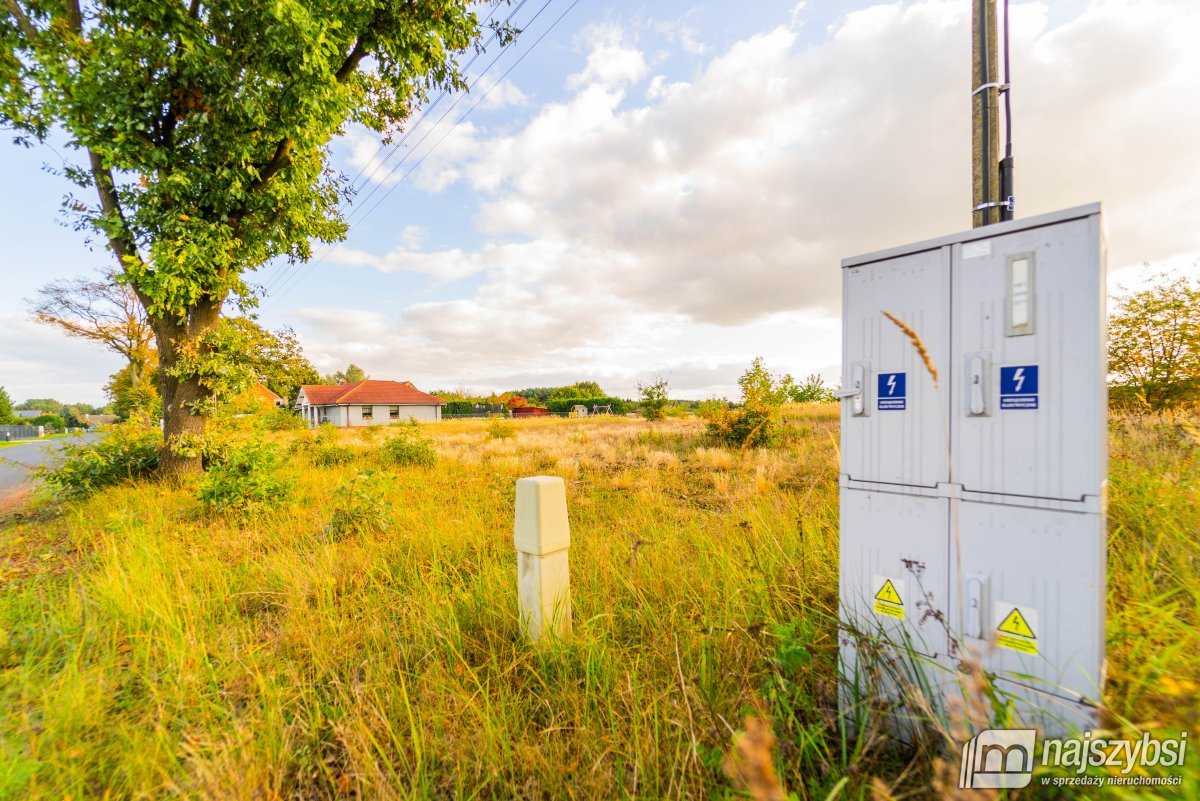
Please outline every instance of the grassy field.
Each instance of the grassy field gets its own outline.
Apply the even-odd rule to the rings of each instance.
[[[0,525],[0,798],[682,798],[739,796],[722,765],[747,715],[769,719],[777,742],[771,752],[787,791],[802,799],[935,796],[947,766],[936,767],[928,751],[898,751],[874,728],[851,736],[840,729],[837,714],[837,408],[789,408],[785,443],[774,450],[731,451],[706,444],[700,421],[609,419],[445,422],[421,428],[436,443],[436,465],[378,468],[376,506],[391,503],[395,518],[384,532],[345,532],[329,525],[346,496],[334,492],[374,464],[381,439],[340,431],[352,461],[318,468],[303,448],[288,460],[295,487],[280,508],[247,519],[204,512],[192,489],[133,484],[69,505],[43,501]],[[1194,428],[1131,417],[1113,422],[1110,500],[1108,718],[1113,725],[1165,733],[1196,727],[1200,654],[1200,448]],[[574,635],[537,649],[523,643],[517,618],[512,519],[515,479],[534,474],[562,475],[569,484]],[[1200,793],[1200,757],[1192,757],[1185,780]],[[307,433],[270,434],[285,447]],[[1131,789],[1130,798],[1168,797]]]

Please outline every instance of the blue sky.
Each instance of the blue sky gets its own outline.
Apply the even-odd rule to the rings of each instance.
[[[840,257],[969,227],[968,3],[963,0],[897,2],[613,3],[581,0],[499,84],[500,77],[570,5],[562,0],[529,0],[513,16],[524,35],[483,75],[497,48],[479,57],[469,73],[479,85],[434,127],[453,99],[436,106],[384,168],[370,160],[380,146],[367,132],[353,131],[333,145],[334,164],[351,177],[366,169],[348,238],[304,267],[270,266],[252,279],[270,290],[260,313],[264,325],[294,327],[312,361],[325,372],[356,361],[376,377],[412,380],[425,389],[463,386],[483,391],[593,379],[624,395],[655,374],[668,376],[677,396],[734,395],[736,377],[757,354],[780,372],[838,374]],[[1105,202],[1113,283],[1142,281],[1141,263],[1186,270],[1200,255],[1200,164],[1194,153],[1198,105],[1179,101],[1200,89],[1200,14],[1189,2],[1078,1],[1012,4],[1018,216],[1099,200]],[[0,234],[6,244],[0,262],[0,381],[17,400],[41,396],[100,402],[106,377],[121,365],[116,357],[28,321],[24,300],[50,280],[86,274],[111,262],[105,250],[88,250],[81,234],[57,224],[65,182],[43,169],[70,155],[60,143],[30,150],[0,146]]]

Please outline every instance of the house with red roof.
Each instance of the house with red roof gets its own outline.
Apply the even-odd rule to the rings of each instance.
[[[246,393],[248,400],[264,406],[286,407],[286,400],[260,382],[256,382],[248,389]]]
[[[410,382],[368,379],[363,381],[333,385],[304,385],[300,389],[294,409],[312,426],[326,422],[339,427],[355,427],[385,424],[402,421],[433,422],[441,419],[442,399],[419,390]]]

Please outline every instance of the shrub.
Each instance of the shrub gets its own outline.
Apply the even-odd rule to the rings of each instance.
[[[837,401],[836,395],[833,390],[825,385],[823,380],[819,375],[811,374],[803,382],[796,384],[791,384],[786,388],[791,401],[795,403],[827,403]]]
[[[98,440],[84,444],[71,444],[63,446],[60,458],[51,464],[34,468],[34,475],[41,479],[54,496],[63,499],[77,499],[89,497],[103,488],[147,476],[157,467],[162,439],[161,431],[136,422],[114,425],[107,429]]]
[[[389,465],[415,465],[428,466],[436,463],[436,452],[430,439],[421,436],[419,428],[415,422],[410,421],[399,425],[401,432],[399,436],[390,439],[379,448],[379,455],[382,462]]]
[[[261,426],[267,431],[280,431],[303,430],[309,425],[302,417],[291,410],[283,408],[277,408],[259,415]]]
[[[371,470],[356,471],[354,476],[333,493],[334,511],[326,530],[327,534],[334,537],[342,537],[354,534],[376,533],[384,531],[392,525],[394,518],[393,507],[386,497],[388,479],[386,475]]]
[[[707,420],[707,432],[714,439],[725,444],[744,447],[761,447],[776,444],[782,407],[787,400],[792,382],[789,377],[777,378],[766,369],[763,359],[759,356],[739,379],[742,395],[742,403],[737,409],[720,402],[705,402],[696,411]]]
[[[489,437],[500,440],[515,438],[517,434],[515,427],[512,423],[498,417],[493,417],[490,421],[487,430]]]
[[[315,436],[317,441],[323,443],[335,443],[338,439],[338,429],[327,421],[319,424],[316,428]]]
[[[353,448],[336,444],[317,444],[310,450],[310,459],[315,466],[327,467],[347,464],[356,460],[357,454]]]
[[[659,420],[666,416],[666,411],[669,404],[669,384],[665,378],[659,377],[645,385],[639,383],[637,387],[640,397],[639,407],[644,418],[648,420]]]
[[[22,423],[33,427],[42,426],[49,430],[59,431],[64,428],[64,419],[58,415],[50,414],[43,414]]]
[[[285,499],[291,488],[291,481],[283,475],[277,450],[274,446],[258,441],[230,447],[220,460],[210,467],[199,484],[198,497],[210,511],[232,511],[244,516],[272,508]]]
[[[446,402],[443,408],[443,415],[447,416],[470,415],[474,413],[475,402],[468,400],[454,400]]]
[[[379,426],[365,426],[358,429],[360,438],[368,442],[372,442],[379,438],[383,432],[383,428]]]

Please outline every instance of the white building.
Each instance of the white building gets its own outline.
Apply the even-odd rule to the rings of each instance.
[[[298,395],[295,408],[313,427],[327,421],[337,427],[354,427],[386,424],[401,421],[433,422],[441,419],[441,408],[444,403],[441,399],[416,389],[411,383],[370,379],[358,382],[336,385],[303,385]]]

